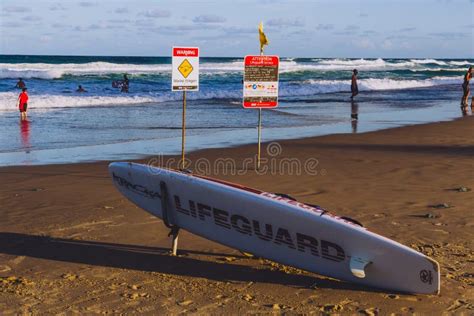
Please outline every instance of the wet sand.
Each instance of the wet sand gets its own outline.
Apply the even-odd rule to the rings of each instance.
[[[245,159],[255,155],[256,145],[224,149],[202,150],[189,155],[195,171],[208,165],[216,167],[204,173],[214,177],[239,183],[271,192],[286,192],[301,201],[320,205],[336,214],[354,217],[371,230],[428,254],[441,264],[441,295],[411,295],[385,292],[350,284],[277,264],[261,259],[247,258],[239,252],[182,231],[179,240],[180,249],[178,258],[170,256],[168,231],[161,221],[125,200],[115,189],[107,173],[107,162],[80,164],[0,168],[0,309],[4,315],[20,313],[48,314],[67,313],[166,313],[177,314],[183,312],[208,313],[321,313],[404,314],[447,313],[474,314],[474,182],[474,116],[454,121],[405,127],[362,134],[334,135],[281,142],[263,147],[265,172],[259,175]],[[282,162],[291,158],[310,171],[291,169]],[[234,158],[235,165],[216,163],[217,158]],[[176,167],[176,157],[165,157],[161,163],[174,161],[171,166]],[[143,161],[157,164],[162,160],[155,157]]]

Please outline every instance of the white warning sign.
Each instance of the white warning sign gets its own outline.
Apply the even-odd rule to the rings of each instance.
[[[195,47],[172,47],[172,91],[199,91],[199,48]]]

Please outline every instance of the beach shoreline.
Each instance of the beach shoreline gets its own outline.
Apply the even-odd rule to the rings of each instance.
[[[151,57],[65,56],[61,57],[43,56],[0,56],[0,74],[3,79],[0,83],[0,125],[5,128],[1,136],[0,165],[33,165],[122,159],[126,145],[129,160],[153,153],[172,154],[180,152],[182,104],[181,93],[170,91],[171,62],[169,57]],[[264,141],[305,137],[337,133],[363,132],[396,126],[439,121],[460,117],[459,102],[462,91],[462,80],[466,69],[473,61],[469,59],[355,58],[280,58],[278,108],[263,110],[262,121],[263,127],[262,136]],[[203,57],[200,61],[200,91],[187,93],[187,150],[191,151],[202,148],[221,147],[256,142],[257,136],[258,115],[255,111],[242,109],[243,58]],[[19,77],[29,89],[28,116],[31,121],[19,126],[16,105],[19,90],[15,88]],[[352,104],[350,98],[351,74],[353,69],[359,70],[358,86],[361,91]],[[112,85],[126,73],[130,77],[129,93],[123,93]],[[78,85],[82,86],[87,92],[77,92]],[[350,120],[353,115],[359,116],[357,121]]]
[[[283,266],[263,260],[243,257],[239,252],[184,232],[180,233],[180,257],[168,256],[170,240],[162,222],[124,199],[115,189],[108,174],[106,161],[90,163],[7,167],[1,167],[0,210],[3,219],[0,224],[0,309],[6,313],[111,312],[215,313],[274,312],[308,313],[314,311],[349,313],[377,311],[382,314],[397,313],[471,313],[474,308],[472,271],[474,267],[473,234],[474,216],[472,212],[474,181],[472,163],[474,152],[474,116],[449,121],[407,126],[355,134],[338,134],[263,143],[263,171],[254,170],[255,144],[225,148],[203,149],[189,153],[190,168],[195,172],[271,192],[284,192],[303,202],[320,205],[334,214],[348,216],[361,221],[368,229],[429,255],[441,264],[441,292],[439,296],[408,295],[365,288]],[[151,156],[137,161],[154,165],[178,166],[179,156]]]
[[[85,145],[74,147],[38,149],[31,145],[30,137],[39,137],[31,127],[29,122],[22,122],[20,128],[21,139],[23,146],[22,150],[0,152],[0,168],[14,166],[30,166],[86,163],[117,160],[124,156],[124,148],[127,148],[124,159],[135,160],[142,160],[151,155],[168,156],[177,155],[181,150],[181,135],[167,138],[157,138],[133,140],[124,142],[89,145]],[[461,113],[453,110],[450,103],[443,105],[444,110],[418,109],[402,111],[398,114],[388,113],[379,113],[361,114],[358,119],[348,119],[331,123],[294,127],[263,126],[263,142],[268,143],[334,135],[357,134],[374,132],[409,126],[429,124],[460,119]],[[231,147],[250,146],[257,144],[257,127],[224,130],[216,129],[214,133],[198,134],[193,134],[194,126],[187,127],[186,153],[188,154],[198,151],[216,148],[226,149]],[[352,110],[349,103],[346,107],[349,114]],[[176,130],[181,128],[172,128]]]

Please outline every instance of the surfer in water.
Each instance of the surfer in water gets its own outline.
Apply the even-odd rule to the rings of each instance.
[[[78,85],[78,87],[76,91],[77,92],[81,93],[86,92],[88,92],[81,86],[83,85]]]
[[[472,77],[472,65],[468,70],[464,77],[464,80],[462,85],[463,91],[463,96],[461,102],[461,110],[464,112],[468,111],[467,110],[468,104],[468,100],[470,92],[469,82]]]
[[[124,78],[122,82],[121,92],[123,92],[128,93],[129,91],[129,80],[126,73],[123,78]]]
[[[15,87],[21,89],[25,88],[26,86],[25,82],[21,79],[23,78],[19,78],[19,80],[16,84]]]
[[[27,118],[27,105],[28,99],[27,88],[25,87],[26,88],[22,88],[22,93],[20,93],[18,100],[18,106],[19,108],[21,121],[25,121]]]
[[[358,89],[357,80],[358,70],[354,68],[351,81],[351,93],[352,91],[351,99],[353,99],[359,93]]]

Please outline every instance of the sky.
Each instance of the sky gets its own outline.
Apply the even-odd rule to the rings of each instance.
[[[259,53],[257,25],[261,20],[270,43],[265,53],[287,57],[422,58],[474,58],[474,0],[303,0],[262,0],[258,1],[236,0],[204,1],[154,0],[83,0],[79,1],[67,0],[0,0],[0,54],[71,55],[140,56],[170,56],[172,46],[200,46],[201,56],[224,56],[235,57]]]

